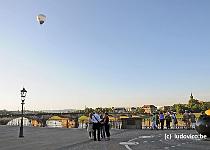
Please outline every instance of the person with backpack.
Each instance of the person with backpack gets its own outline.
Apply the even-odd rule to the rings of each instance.
[[[156,122],[157,124],[157,117],[156,112],[153,112],[152,121],[152,128],[150,129],[154,129],[158,130],[157,126]]]

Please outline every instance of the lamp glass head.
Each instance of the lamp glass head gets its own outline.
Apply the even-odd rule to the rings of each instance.
[[[27,92],[24,87],[21,91],[21,97],[25,97]]]

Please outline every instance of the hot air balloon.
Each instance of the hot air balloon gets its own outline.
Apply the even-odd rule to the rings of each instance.
[[[40,14],[37,16],[37,20],[40,24],[41,26],[46,20],[46,16],[42,14]]]
[[[205,112],[205,113],[200,116],[196,123],[196,130],[199,134],[206,135],[208,137],[210,137],[210,109],[206,111]]]
[[[207,111],[206,109],[205,114],[210,116],[210,109],[208,110]]]

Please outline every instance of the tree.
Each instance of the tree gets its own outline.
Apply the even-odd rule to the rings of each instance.
[[[199,104],[194,104],[196,105],[193,105],[190,109],[192,112],[197,113],[201,112],[201,108]]]
[[[203,102],[200,104],[200,108],[202,112],[203,111],[210,109],[210,102]]]
[[[98,113],[102,113],[103,112],[103,108],[99,107],[94,110]]]
[[[108,112],[106,113],[112,113],[113,112],[112,108],[103,108],[102,111],[104,113]]]
[[[136,109],[136,113],[144,113],[146,111],[140,107],[137,107]]]
[[[176,110],[177,113],[184,113],[184,111],[189,109],[186,104],[174,104],[172,109],[175,110]]]
[[[199,100],[193,99],[193,98],[188,101],[188,106],[191,111],[196,113],[201,112],[201,102],[200,104]]]
[[[190,99],[188,102],[188,104],[189,108],[190,108],[195,105],[199,105],[200,103],[198,100],[194,99]]]
[[[84,113],[87,114],[95,112],[94,111],[94,109],[90,108],[86,107],[88,108],[85,108]]]

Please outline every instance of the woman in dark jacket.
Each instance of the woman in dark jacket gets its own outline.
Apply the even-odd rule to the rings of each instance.
[[[110,140],[110,129],[109,118],[108,113],[105,113],[104,122],[105,131],[107,139],[108,140]]]
[[[166,123],[167,130],[168,129],[170,129],[170,122],[172,121],[169,111],[165,117]]]

